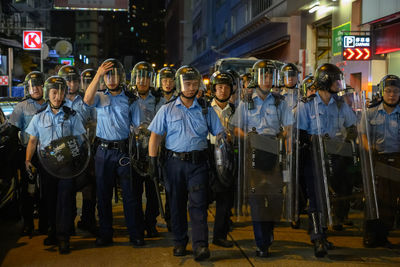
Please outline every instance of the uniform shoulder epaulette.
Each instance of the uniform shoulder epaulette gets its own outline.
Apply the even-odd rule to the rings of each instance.
[[[74,116],[76,115],[76,111],[64,105],[63,104],[62,109],[64,113],[64,118],[62,119],[67,120],[68,120],[70,116]]]
[[[275,100],[275,106],[279,106],[282,101],[285,100],[285,96],[284,96],[280,94],[272,93],[273,96]]]
[[[371,101],[367,107],[368,109],[373,108],[379,106],[382,102],[384,100],[381,100],[377,101]]]
[[[230,103],[228,103],[232,112],[232,114],[235,113],[235,108],[236,110],[235,104],[228,102]]]
[[[205,99],[200,97],[200,98],[197,99],[198,102],[202,108],[202,111],[205,116],[208,112],[208,107],[210,107],[210,102],[206,101]]]
[[[45,110],[46,110],[48,104],[46,102],[46,105],[45,105],[40,109],[35,113],[38,114],[44,111]]]
[[[138,97],[131,91],[125,90],[124,91],[125,95],[127,96],[129,100],[129,104],[131,104],[135,101],[136,101]]]
[[[302,99],[302,102],[306,103],[312,101],[316,96],[316,94],[313,94],[307,97],[303,97]]]
[[[168,104],[174,102],[176,99],[177,101],[178,96],[174,96],[164,104]]]

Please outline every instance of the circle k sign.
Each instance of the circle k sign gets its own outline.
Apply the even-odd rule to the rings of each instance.
[[[42,31],[24,31],[23,34],[23,49],[28,50],[40,50],[42,46]]]

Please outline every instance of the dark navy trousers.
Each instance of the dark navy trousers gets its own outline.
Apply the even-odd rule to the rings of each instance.
[[[262,251],[266,250],[272,243],[274,238],[273,236],[274,222],[268,221],[253,221],[253,230],[257,247]]]
[[[208,165],[206,161],[196,164],[171,157],[166,162],[167,175],[166,184],[166,188],[170,202],[171,220],[172,231],[174,236],[174,241],[175,245],[181,245],[186,246],[188,241],[188,233],[187,210],[188,209],[191,222],[192,234],[192,247],[194,251],[199,247],[208,247],[208,230],[207,219],[208,197]]]
[[[121,158],[127,158],[124,163],[126,163],[129,157],[126,153],[123,153],[117,149],[108,149],[98,146],[95,158],[95,166],[96,182],[98,205],[97,204],[99,220],[99,233],[102,238],[111,238],[113,234],[112,221],[113,221],[112,208],[113,189],[115,185],[115,179],[119,177],[119,183],[121,187],[122,191],[124,215],[130,238],[136,239],[143,238],[143,224],[140,220],[144,219],[137,216],[138,210],[142,208],[137,192],[137,187],[135,184],[135,178],[131,183],[130,170],[130,164],[123,166],[119,163]]]
[[[68,240],[72,230],[74,204],[75,192],[75,179],[58,179],[42,171],[42,190],[47,207],[50,229],[49,236],[56,236],[60,240]]]

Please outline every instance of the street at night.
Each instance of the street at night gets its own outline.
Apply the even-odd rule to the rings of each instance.
[[[343,266],[400,266],[400,37],[400,0],[59,0],[0,0],[0,266]]]

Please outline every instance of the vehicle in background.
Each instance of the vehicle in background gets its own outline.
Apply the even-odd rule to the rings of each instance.
[[[236,71],[240,75],[247,73],[250,73],[252,68],[254,64],[258,59],[254,57],[250,57],[252,58],[226,58],[218,59],[215,63],[210,69],[210,76],[216,71],[223,71],[232,70]]]

